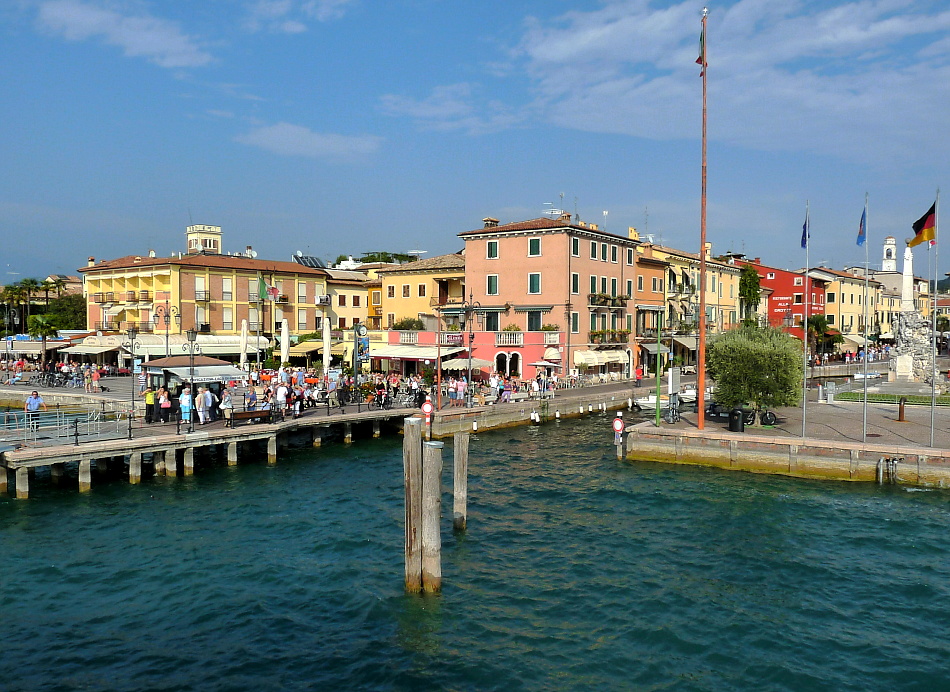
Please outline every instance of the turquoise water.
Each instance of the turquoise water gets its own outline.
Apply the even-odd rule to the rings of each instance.
[[[950,689],[949,492],[803,481],[658,464],[619,462],[614,458],[608,417],[481,434],[471,442],[469,532],[458,538],[451,531],[451,493],[443,498],[443,594],[407,597],[402,590],[403,491],[400,439],[367,440],[287,454],[276,468],[252,463],[235,468],[202,468],[194,478],[156,479],[135,487],[121,482],[99,483],[89,495],[36,484],[30,501],[0,501],[0,582],[2,586],[3,690],[321,690],[325,689],[438,690],[933,690]],[[450,490],[451,449],[446,444],[445,485]]]

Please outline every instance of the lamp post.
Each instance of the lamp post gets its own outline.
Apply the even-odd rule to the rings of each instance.
[[[186,330],[187,343],[182,345],[182,350],[189,352],[189,386],[191,389],[192,405],[188,423],[188,433],[194,432],[193,423],[196,391],[194,385],[194,360],[196,352],[200,353],[200,348],[197,344],[197,331],[193,329]]]
[[[474,337],[474,319],[477,311],[481,306],[478,301],[473,301],[473,292],[470,291],[469,300],[462,303],[461,308],[465,315],[465,327],[468,332],[468,380],[466,388],[466,407],[471,409],[473,397],[472,396],[473,387],[472,376],[472,344]]]
[[[136,384],[135,361],[135,350],[138,343],[136,339],[138,335],[138,330],[134,327],[130,327],[127,331],[128,341],[125,345],[130,354],[132,366],[130,369],[130,406],[128,432],[128,438],[130,441],[133,437],[132,423],[135,406],[135,390]]]
[[[153,322],[155,326],[159,326],[163,322],[165,330],[165,356],[170,357],[169,336],[169,329],[172,318],[180,329],[181,321],[181,317],[179,309],[174,306],[169,306],[169,301],[166,299],[164,306],[158,306],[155,310],[153,317]]]

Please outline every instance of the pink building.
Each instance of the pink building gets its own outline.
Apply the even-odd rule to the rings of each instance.
[[[628,376],[635,364],[635,354],[629,343],[633,312],[631,299],[635,284],[636,240],[600,231],[595,224],[572,223],[569,213],[557,219],[544,218],[499,225],[498,219],[486,218],[482,228],[458,234],[465,242],[465,299],[475,305],[475,329],[463,328],[466,345],[469,333],[473,334],[473,356],[491,361],[499,372],[533,376],[534,370],[525,366],[542,360],[558,364],[557,374],[612,372]],[[443,317],[472,315],[461,305],[447,304],[441,308]]]

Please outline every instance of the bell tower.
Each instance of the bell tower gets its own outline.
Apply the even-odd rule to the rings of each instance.
[[[891,236],[887,236],[884,240],[883,249],[882,264],[881,269],[885,272],[898,272],[897,265],[896,239]]]

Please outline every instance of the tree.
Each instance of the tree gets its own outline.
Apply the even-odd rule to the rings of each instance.
[[[738,329],[725,332],[715,336],[707,347],[706,364],[709,374],[716,380],[716,401],[730,407],[750,403],[757,409],[796,405],[800,401],[801,385],[801,342],[777,328],[743,325]]]
[[[739,283],[739,296],[741,301],[744,324],[758,324],[754,316],[757,312],[761,299],[760,277],[753,265],[748,264],[743,266],[740,276]]]
[[[424,327],[422,320],[417,318],[405,317],[395,322],[392,327],[393,330],[412,331],[421,331]]]
[[[23,321],[22,318],[23,312],[19,309],[26,296],[26,291],[17,283],[5,286],[0,294],[0,299],[7,307],[9,317],[8,324],[12,331],[22,330]]]
[[[811,345],[812,353],[825,353],[835,344],[843,342],[843,337],[836,331],[832,332],[831,328],[825,315],[812,315],[807,322],[807,327],[808,338]]]
[[[34,338],[39,337],[42,341],[41,367],[44,371],[47,358],[46,346],[48,337],[53,337],[57,335],[57,328],[46,315],[30,315],[28,323],[28,333]]]
[[[87,328],[86,313],[86,303],[84,297],[79,294],[70,294],[51,300],[46,315],[55,326],[62,330],[81,330]]]
[[[49,307],[50,297],[50,291],[55,290],[55,283],[49,280],[45,280],[40,283],[40,288],[44,293],[44,301],[46,306]]]
[[[30,308],[33,295],[39,293],[41,289],[41,284],[36,278],[27,278],[20,281],[19,284],[26,294],[26,298],[24,302],[26,321],[27,326],[29,324]]]

